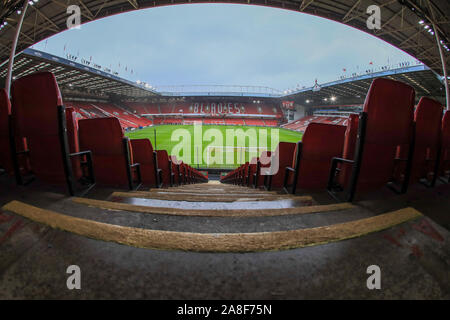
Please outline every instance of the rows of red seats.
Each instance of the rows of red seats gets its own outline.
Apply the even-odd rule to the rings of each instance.
[[[221,125],[225,124],[225,123],[224,119],[219,119],[215,118],[217,119],[205,119],[203,120],[203,124],[216,125]]]
[[[77,118],[82,119],[96,118],[109,117],[114,117],[118,118],[122,128],[137,128],[152,125],[152,121],[144,117],[134,114],[119,107],[115,105],[109,103],[85,102],[72,102],[70,101],[65,104],[69,107],[74,108],[77,113]]]
[[[158,103],[123,102],[130,110],[134,110],[138,115],[151,115],[153,119],[154,124],[190,124],[196,121],[204,124],[237,125],[272,126],[277,126],[283,115],[281,108],[274,108],[264,104],[245,104],[245,110],[244,114],[240,109],[239,113],[234,112],[234,104],[232,104],[233,108],[233,112],[209,113],[205,110],[202,112],[192,108],[192,104],[176,102]],[[267,119],[257,118],[261,116],[271,116]],[[184,117],[182,121],[176,116]],[[194,117],[200,113],[202,117]],[[230,118],[230,113],[234,115]],[[245,116],[240,117],[241,114]]]
[[[225,120],[225,124],[230,125],[245,125],[245,123],[243,119],[223,119]]]
[[[24,178],[30,176],[51,184],[66,184],[69,194],[88,191],[96,184],[118,187],[138,188],[143,183],[158,187],[178,183],[191,183],[207,181],[206,177],[190,166],[167,156],[165,151],[154,151],[149,140],[130,141],[124,134],[119,117],[99,117],[97,112],[91,111],[92,118],[77,120],[75,107],[65,108],[56,79],[51,72],[42,72],[25,76],[13,82],[10,101],[4,89],[0,90],[0,121],[4,130],[0,131],[0,166],[15,176],[18,184],[24,184]]]
[[[326,123],[340,125],[346,125],[347,117],[341,117],[313,116],[307,116],[297,120],[296,120],[287,124],[282,126],[284,128],[301,132],[305,132],[305,131],[307,127],[310,123]]]
[[[406,192],[410,184],[420,182],[433,187],[438,177],[450,183],[450,111],[443,113],[443,106],[433,99],[422,97],[414,112],[415,93],[413,88],[401,82],[381,78],[373,81],[366,98],[363,111],[360,115],[352,114],[344,121],[347,125],[311,122],[306,129],[302,141],[297,143],[280,143],[274,153],[269,156],[263,153],[260,157],[242,165],[222,178],[222,182],[252,186],[256,188],[264,186],[266,189],[279,188],[295,193],[297,188],[309,190],[327,190],[334,198],[352,201],[356,194],[376,190],[387,185],[398,193]]]
[[[209,103],[203,103],[203,113],[199,105],[196,113],[192,103],[182,102],[147,103],[131,102],[125,102],[124,104],[128,107],[136,111],[140,114],[149,114],[153,115],[164,114],[200,114],[198,113],[207,114],[212,116],[216,115],[231,114],[259,115],[272,116],[279,118],[283,116],[282,110],[280,108],[271,106],[264,104],[245,103],[244,106],[245,110],[243,112],[240,108],[238,113],[236,109],[240,107],[241,103],[231,104],[230,111],[223,109],[222,112],[217,111],[218,102],[214,105],[216,113],[208,114],[210,110],[206,111],[206,107]],[[225,102],[224,107],[227,105]]]
[[[133,124],[133,127],[142,127],[147,126],[152,124],[151,120],[147,119],[129,111],[125,110],[120,107],[119,106],[107,103],[96,103],[95,106],[99,107],[110,114],[110,116],[116,117],[120,119],[121,120],[127,121],[131,124]]]
[[[278,120],[266,120],[250,119],[246,119],[238,118],[240,119],[218,118],[190,118],[192,117],[182,119],[180,118],[171,118],[156,118],[152,121],[154,125],[164,125],[162,124],[171,125],[169,124],[182,125],[180,124],[187,125],[197,124],[199,123],[205,125],[237,125],[260,126],[269,126],[274,127],[278,126]]]
[[[145,104],[133,102],[124,102],[124,105],[128,107],[129,109],[136,110],[138,114],[158,114],[160,113],[159,108],[159,106],[154,104]]]

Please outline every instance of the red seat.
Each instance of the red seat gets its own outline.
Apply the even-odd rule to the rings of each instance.
[[[146,184],[151,184],[157,188],[161,186],[160,185],[162,178],[162,173],[161,169],[158,169],[157,156],[153,149],[152,145],[149,139],[132,139],[131,143],[134,161],[140,163],[140,167],[142,178],[142,182]]]
[[[206,171],[206,175],[202,172],[201,172],[194,168],[192,168],[193,173],[195,181],[196,182],[207,182],[208,180],[207,173]]]
[[[444,115],[442,120],[441,131],[441,150],[440,157],[439,176],[444,177],[448,176],[449,178],[447,182],[450,182],[450,111],[446,111]]]
[[[336,191],[344,189],[346,192],[346,200],[352,201],[356,191],[366,191],[375,190],[387,184],[391,179],[394,167],[397,147],[401,145],[407,145],[411,143],[412,135],[415,93],[413,88],[401,82],[380,78],[373,81],[366,98],[363,111],[359,120],[358,129],[361,133],[355,144],[355,133],[346,135],[342,158],[333,160],[333,164],[328,187],[329,191],[336,196]],[[340,163],[341,171],[336,172],[337,163]],[[334,179],[337,174],[337,181],[339,185],[335,185]]]
[[[5,89],[0,89],[0,151],[0,167],[4,169],[7,172],[11,174],[13,173],[13,168],[11,151],[10,140],[10,119],[11,107],[9,99],[7,93]]]
[[[172,186],[173,182],[173,179],[171,178],[172,174],[172,165],[170,159],[166,150],[157,150],[157,156],[158,166],[162,171],[162,184],[165,186]]]
[[[247,182],[247,186],[254,186],[255,184],[255,176],[257,169],[257,164],[259,160],[259,157],[253,157],[249,163],[248,175]]]
[[[424,96],[419,102],[416,109],[414,119],[415,124],[414,147],[414,151],[410,170],[409,183],[413,184],[424,178],[431,184],[432,183],[437,164],[436,162],[439,150],[441,129],[441,124],[443,109],[442,105],[438,102]],[[407,171],[406,161],[398,160],[395,177],[402,182],[406,177]],[[397,159],[408,159],[409,145],[402,145],[397,148]]]
[[[187,184],[191,183],[189,175],[189,167],[186,163],[182,162],[182,164],[180,166],[183,178],[184,183]]]
[[[30,162],[34,175],[43,181],[56,184],[67,183],[70,194],[74,194],[75,182],[81,178],[81,171],[76,167],[72,169],[72,161],[80,161],[79,156],[85,156],[89,153],[70,155],[69,145],[73,147],[76,153],[79,147],[73,136],[68,136],[65,131],[67,124],[66,115],[58,85],[53,74],[49,72],[30,74],[17,80],[12,85],[12,120],[16,137],[26,137],[28,146]],[[93,176],[89,176],[91,181],[93,186]]]
[[[184,179],[186,184],[190,184],[192,182],[191,179],[190,174],[190,170],[189,165],[188,165],[184,163],[182,165],[182,171],[184,174]]]
[[[325,190],[327,185],[331,164],[332,158],[341,154],[344,144],[344,140],[346,127],[338,125],[317,123],[312,123],[308,125],[301,142],[297,143],[294,153],[295,155],[292,159],[292,167],[285,168],[285,189],[288,185],[292,185],[292,193],[295,193],[297,188],[312,190]]]
[[[78,123],[76,117],[76,113],[74,108],[66,108],[66,120],[67,132],[69,151],[71,153],[78,153],[79,151]],[[74,172],[76,172],[76,176],[82,176],[82,172],[81,165],[79,158],[72,158],[71,161]]]
[[[258,161],[256,167],[255,173],[253,179],[254,184],[253,187],[257,188],[263,186],[264,186],[265,178],[268,174],[270,172],[272,151],[265,151],[261,153],[260,157],[258,157]]]
[[[278,189],[283,187],[284,178],[285,172],[285,168],[291,165],[295,153],[296,143],[280,142],[277,147],[273,155],[271,160],[270,171],[270,179],[268,179],[267,189],[271,189],[273,188]]]
[[[181,179],[180,174],[181,176],[180,167],[180,163],[177,159],[176,156],[170,156],[171,163],[171,167],[173,179],[173,184],[178,185],[182,184],[181,183]]]
[[[233,182],[233,178],[235,171],[236,170],[233,170],[231,171],[226,174],[222,176],[221,177],[220,179],[222,183],[231,183]]]
[[[356,114],[351,114],[348,119],[347,124],[347,128],[345,134],[345,142],[342,154],[344,159],[354,159],[355,151],[354,145],[356,145],[359,122],[359,116]],[[338,177],[338,180],[341,185],[345,185],[347,177],[351,174],[352,166],[339,164],[340,173]]]
[[[17,153],[18,169],[23,176],[31,171],[28,156],[26,152],[27,148],[26,139],[18,137],[16,139],[15,151],[11,150],[10,127],[11,104],[5,89],[0,89],[0,164],[0,168],[4,169],[9,174],[14,175],[13,152]]]
[[[248,178],[249,166],[249,162],[247,162],[243,164],[240,169],[239,184],[245,186],[248,184]]]
[[[113,116],[106,118],[83,119],[79,121],[79,132],[80,148],[83,150],[91,150],[94,164],[94,173],[99,184],[118,187],[128,186],[128,188],[133,189],[134,177],[139,185],[141,181],[139,169],[139,163],[134,162],[131,143],[128,138],[125,138],[119,120]]]

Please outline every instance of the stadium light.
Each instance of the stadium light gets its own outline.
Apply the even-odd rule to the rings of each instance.
[[[306,100],[306,103],[310,103],[310,100]]]
[[[331,99],[332,101],[336,101],[336,97],[334,96],[332,96]]]

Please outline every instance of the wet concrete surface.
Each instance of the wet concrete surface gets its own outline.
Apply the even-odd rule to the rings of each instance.
[[[449,299],[449,237],[445,230],[434,224],[434,228],[445,237],[443,241],[437,241],[414,229],[416,221],[382,232],[354,239],[319,246],[275,252],[236,254],[199,253],[140,249],[116,244],[93,240],[30,223],[26,225],[18,235],[2,245],[0,264],[0,299],[65,299],[69,298],[82,299],[350,299]],[[81,290],[68,290],[66,286],[67,277],[66,268],[74,263],[81,268]],[[382,286],[380,290],[367,290],[367,267],[374,264],[380,266]],[[388,241],[388,237],[396,238],[402,247]],[[6,254],[10,259],[3,259]]]
[[[76,217],[93,220],[106,223],[139,228],[174,231],[206,233],[236,233],[282,231],[324,226],[366,218],[373,216],[373,213],[367,210],[359,208],[355,208],[350,210],[345,210],[308,214],[276,216],[258,217],[216,217],[180,216],[157,214],[138,213],[134,212],[105,210],[98,208],[84,206],[67,200],[63,200],[50,204],[46,208],[57,212]]]
[[[282,200],[270,201],[246,201],[224,202],[200,202],[178,201],[172,201],[153,199],[136,198],[114,197],[109,197],[108,200],[118,202],[136,205],[158,207],[164,207],[186,209],[216,210],[237,209],[268,209],[289,208],[307,205],[311,205],[312,201],[308,200],[304,201]]]
[[[141,249],[82,237],[33,222],[10,213],[0,214],[0,299],[353,299],[450,299],[450,236],[445,227],[449,228],[450,186],[442,185],[430,190],[416,185],[406,195],[398,196],[384,190],[359,200],[358,205],[363,209],[300,216],[237,218],[178,217],[102,210],[73,204],[63,193],[64,188],[54,188],[37,182],[27,187],[15,187],[14,183],[2,176],[0,180],[0,206],[13,199],[72,215],[111,223],[164,230],[207,232],[250,232],[302,228],[331,224],[411,206],[421,211],[426,217],[379,232],[353,239],[305,248],[280,251],[238,254],[234,253],[203,253]],[[81,290],[67,290],[67,266],[76,264],[81,268]],[[381,270],[381,290],[369,290],[366,285],[369,265],[378,265]],[[108,188],[96,188],[87,196],[105,201],[115,189]],[[315,203],[324,204],[331,201],[325,194],[312,194]]]

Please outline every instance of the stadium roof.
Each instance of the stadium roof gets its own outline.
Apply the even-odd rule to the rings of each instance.
[[[383,77],[404,82],[412,86],[415,90],[417,99],[423,96],[431,97],[443,103],[445,100],[445,91],[438,75],[432,70],[421,64],[420,65],[404,67],[396,69],[364,74],[323,84],[290,92],[282,98],[294,100],[297,104],[314,106],[318,105],[323,106],[328,104],[332,105],[341,104],[360,104],[364,102],[365,97],[374,78]]]
[[[379,77],[385,77],[402,81],[409,84],[415,88],[417,97],[429,96],[441,101],[445,100],[445,93],[439,75],[422,64],[385,70],[380,72],[370,72],[370,69],[366,73],[315,86],[294,91],[284,92],[266,87],[230,85],[203,85],[181,86],[151,87],[146,84],[139,84],[119,77],[106,68],[89,62],[79,63],[76,57],[71,60],[59,57],[33,49],[26,49],[17,56],[14,63],[14,77],[20,77],[38,71],[49,71],[54,73],[58,81],[60,88],[65,96],[108,99],[113,95],[125,98],[142,99],[188,97],[245,97],[266,98],[278,98],[286,100],[294,100],[297,104],[304,105],[319,106],[341,104],[358,104],[362,103],[373,79]],[[7,72],[7,65],[6,60],[0,67],[0,86]]]
[[[155,87],[155,90],[163,96],[181,96],[185,97],[208,96],[214,97],[215,96],[251,97],[266,98],[278,98],[284,95],[282,91],[268,87],[260,86],[238,85],[181,85],[177,86],[161,86]]]
[[[96,65],[89,66],[78,62],[59,57],[40,51],[32,49],[27,49],[16,56],[13,68],[15,77],[21,77],[37,71],[49,71],[55,74],[60,88],[65,94],[78,91],[85,93],[91,93],[98,97],[104,96],[108,97],[112,94],[122,96],[140,98],[154,96],[158,94],[150,88],[119,77],[109,72],[100,66]],[[0,82],[5,79],[7,71],[7,60],[0,67]]]
[[[441,74],[441,67],[439,53],[433,33],[438,32],[442,40],[443,46],[450,47],[450,25],[448,19],[450,15],[450,2],[446,0],[222,0],[218,1],[212,0],[86,0],[71,1],[54,0],[31,0],[29,8],[26,13],[18,45],[18,51],[22,50],[44,39],[67,29],[66,22],[68,15],[66,11],[68,5],[75,4],[81,6],[82,22],[86,22],[98,19],[122,12],[158,6],[188,3],[235,3],[261,5],[293,10],[331,19],[370,33],[405,51],[424,63],[437,72]],[[0,63],[8,58],[15,27],[19,20],[17,12],[25,0],[2,0],[2,6],[0,10],[0,25],[7,24],[0,28]],[[369,5],[379,5],[382,11],[380,30],[368,30],[367,23],[368,15],[366,11]],[[437,30],[432,30],[430,21],[435,22]],[[449,58],[448,51],[444,50],[445,58],[448,64]]]

